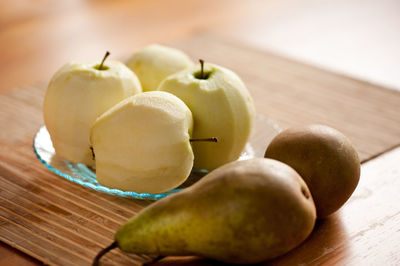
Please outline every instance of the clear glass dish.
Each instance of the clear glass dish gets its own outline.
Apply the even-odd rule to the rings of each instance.
[[[56,155],[48,132],[45,126],[42,126],[35,135],[33,143],[33,148],[37,157],[49,170],[62,177],[85,187],[106,193],[123,197],[150,200],[157,200],[179,191],[193,184],[208,172],[207,170],[199,170],[193,169],[186,182],[179,187],[165,193],[156,194],[144,193],[137,193],[133,191],[124,191],[117,189],[108,188],[98,183],[96,179],[95,169],[82,164],[72,163]],[[274,136],[278,134],[280,130],[276,123],[261,115],[257,115],[255,121],[255,127],[251,137],[239,159],[237,160],[243,160],[258,157],[263,157],[265,149]]]

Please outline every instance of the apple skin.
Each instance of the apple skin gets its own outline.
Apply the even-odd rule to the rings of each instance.
[[[94,162],[90,148],[90,130],[93,123],[100,115],[119,102],[128,97],[142,91],[140,83],[135,74],[121,62],[109,60],[103,65],[108,69],[104,70],[96,70],[97,63],[76,63],[70,62],[61,67],[53,76],[48,86],[45,97],[43,107],[43,111],[45,124],[50,136],[57,155],[75,163],[83,163],[90,166],[94,166]]]
[[[104,186],[141,193],[160,193],[168,191],[182,184],[190,174],[193,166],[193,152],[189,141],[193,125],[192,113],[185,104],[177,97],[166,92],[152,91],[138,94],[128,98],[113,107],[97,119],[93,126],[91,133],[91,140],[96,158],[96,173],[98,182]]]
[[[170,75],[194,65],[192,61],[185,53],[177,49],[157,44],[152,44],[141,49],[136,52],[126,61],[126,65],[137,75],[142,85],[143,91],[151,91],[156,90],[163,79]]]
[[[217,137],[218,143],[197,142],[191,144],[195,155],[194,168],[211,170],[227,163],[238,159],[244,148],[249,138],[253,127],[255,115],[255,109],[253,101],[246,87],[239,77],[232,71],[217,65],[207,63],[204,67],[204,74],[209,77],[205,79],[198,78],[200,71],[200,65],[196,65],[190,68],[167,77],[160,85],[159,90],[169,92],[182,99],[192,112],[194,121],[194,125],[193,138],[198,138]]]

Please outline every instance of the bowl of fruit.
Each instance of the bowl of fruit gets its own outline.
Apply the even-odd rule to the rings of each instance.
[[[229,69],[201,60],[196,64],[182,51],[169,47],[158,45],[149,45],[137,51],[124,63],[114,60],[107,60],[108,51],[101,62],[83,63],[70,62],[61,67],[53,76],[47,88],[43,108],[45,125],[40,128],[35,137],[33,147],[38,158],[46,167],[58,175],[86,187],[110,194],[126,197],[156,200],[189,187],[210,171],[231,161],[247,159],[262,155],[263,151],[255,148],[265,146],[258,144],[261,134],[265,145],[279,132],[279,127],[271,120],[260,114],[256,114],[253,101],[249,92],[239,76]]]

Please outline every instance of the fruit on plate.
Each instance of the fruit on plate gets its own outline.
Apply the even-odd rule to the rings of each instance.
[[[218,143],[193,143],[193,148],[195,156],[194,168],[212,170],[224,164],[238,159],[246,144],[250,135],[254,123],[255,111],[253,101],[246,87],[239,77],[232,71],[217,65],[211,64],[204,64],[201,59],[201,63],[190,68],[167,77],[160,85],[159,90],[169,92],[177,96],[184,101],[192,112],[194,121],[194,125],[193,138],[202,138],[212,136],[218,138]]]
[[[316,210],[310,192],[301,177],[290,167],[276,160],[258,158],[245,161],[238,161],[227,164],[213,171],[191,187],[160,200],[144,209],[132,218],[117,231],[114,244],[102,251],[94,260],[95,266],[103,254],[112,248],[118,247],[125,252],[163,256],[196,255],[210,258],[229,263],[239,263],[243,264],[258,263],[281,255],[296,247],[306,239],[313,229],[316,218]]]
[[[358,183],[360,175],[360,163],[357,151],[348,138],[338,131],[330,127],[321,125],[312,125],[305,127],[291,128],[284,131],[275,137],[269,145],[265,153],[265,157],[275,159],[285,163],[292,167],[300,174],[307,184],[314,199],[317,210],[318,218],[323,218],[336,211],[344,204],[354,191]]]
[[[162,80],[168,76],[189,67],[193,64],[192,60],[184,53],[178,49],[156,44],[152,44],[141,49],[136,52],[126,61],[126,65],[137,75],[142,85],[143,91],[149,91],[156,90]]]
[[[49,83],[44,100],[43,111],[45,124],[49,133],[57,155],[75,163],[82,163],[93,166],[94,162],[90,148],[89,137],[91,127],[96,118],[117,103],[124,99],[141,91],[141,86],[135,74],[122,63],[117,61],[111,61],[104,62],[109,53],[108,51],[101,64],[95,63],[67,63],[56,72]]]
[[[104,186],[141,193],[162,193],[178,186],[185,181],[190,174],[193,164],[193,154],[190,142],[190,136],[193,124],[191,111],[180,99],[173,95],[165,92],[152,91],[137,94],[122,101],[99,117],[93,125],[91,132],[91,141],[96,159],[96,173],[98,182]]]

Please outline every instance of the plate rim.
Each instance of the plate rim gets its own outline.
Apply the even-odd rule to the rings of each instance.
[[[33,140],[32,147],[36,156],[43,165],[52,172],[61,177],[84,187],[92,189],[99,192],[104,193],[115,196],[132,199],[150,200],[155,201],[166,197],[170,195],[186,189],[187,188],[175,188],[167,192],[155,194],[149,193],[140,193],[133,191],[124,191],[119,189],[106,187],[96,181],[97,185],[92,183],[72,176],[61,171],[46,162],[40,155],[36,146],[37,140],[38,135],[44,130],[49,134],[46,125],[42,124],[39,128],[35,134]],[[256,119],[263,120],[267,122],[275,132],[277,135],[282,130],[277,123],[266,116],[258,113],[256,116]],[[86,168],[85,170],[91,171],[85,164],[77,163],[72,163],[66,159],[60,158],[60,159],[69,163],[74,164]],[[250,145],[251,136],[255,133],[253,131],[246,145]],[[201,172],[207,170],[195,170]],[[96,175],[95,173],[92,174]]]

